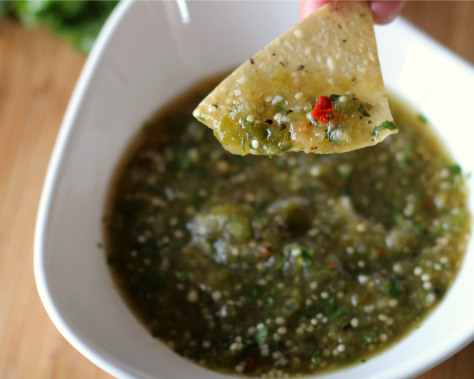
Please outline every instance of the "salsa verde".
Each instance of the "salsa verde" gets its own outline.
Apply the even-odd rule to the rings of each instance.
[[[302,376],[365,361],[419,325],[447,291],[460,265],[468,238],[470,224],[464,173],[443,148],[424,119],[413,114],[397,101],[391,100],[392,112],[401,132],[376,146],[343,154],[322,155],[287,153],[270,159],[265,156],[235,156],[222,149],[210,130],[193,119],[191,113],[198,102],[216,83],[212,82],[197,87],[165,108],[144,126],[122,161],[112,184],[104,223],[107,259],[117,284],[130,306],[148,330],[177,353],[211,369],[223,372],[266,378]]]

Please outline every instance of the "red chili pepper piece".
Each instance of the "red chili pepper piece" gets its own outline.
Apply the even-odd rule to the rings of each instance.
[[[255,356],[250,356],[252,357],[247,358],[246,363],[246,365],[249,371],[254,371],[258,366],[258,361]]]
[[[325,96],[319,96],[311,114],[313,118],[323,123],[327,123],[332,115],[334,111],[334,109],[330,98]]]

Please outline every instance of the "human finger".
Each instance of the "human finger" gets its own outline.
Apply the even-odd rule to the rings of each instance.
[[[299,4],[299,8],[300,18],[304,18],[318,9],[324,5],[330,2],[329,0],[300,0]]]
[[[371,1],[370,4],[371,9],[375,23],[381,24],[385,24],[393,20],[400,11],[405,1]]]
[[[384,24],[392,21],[395,17],[400,11],[405,1],[400,0],[392,1],[371,1],[370,4],[371,9],[375,23],[380,24]],[[330,2],[329,0],[300,0],[299,5],[299,9],[300,17],[304,18],[324,5]]]

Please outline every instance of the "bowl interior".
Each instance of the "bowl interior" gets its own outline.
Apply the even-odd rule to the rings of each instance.
[[[35,247],[35,272],[40,295],[52,320],[65,337],[85,356],[113,375],[122,377],[197,378],[209,379],[227,377],[209,371],[183,359],[148,334],[126,306],[115,288],[106,264],[103,251],[97,246],[102,242],[101,222],[108,185],[113,171],[125,148],[142,123],[161,106],[201,78],[221,72],[238,64],[299,20],[297,2],[187,2],[179,0],[175,2],[122,2],[107,23],[84,69],[66,114],[50,165],[39,210]],[[474,162],[470,146],[473,130],[468,113],[474,80],[474,72],[470,66],[418,32],[401,19],[388,26],[377,29],[380,57],[387,86],[410,102],[434,124],[465,171],[472,171]],[[392,348],[363,364],[327,375],[328,378],[357,377],[401,378],[416,375],[453,353],[474,338],[474,310],[470,301],[470,290],[474,285],[474,253],[471,239],[469,252],[457,279],[441,305],[430,316],[422,326]],[[459,111],[454,114],[446,110],[445,95],[455,93]],[[474,209],[472,196],[469,209]]]

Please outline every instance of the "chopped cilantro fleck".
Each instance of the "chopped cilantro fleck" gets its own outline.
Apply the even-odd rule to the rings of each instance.
[[[225,284],[224,286],[224,290],[229,294],[233,294],[231,293],[233,292],[231,287],[229,285]]]
[[[369,343],[375,340],[377,336],[377,332],[375,331],[369,331],[365,330],[367,331],[362,331],[358,333],[357,334],[357,342],[358,344],[362,344]]]
[[[423,232],[427,229],[427,223],[424,219],[423,221],[414,225],[414,231],[418,234],[422,233]]]
[[[232,304],[227,304],[226,308],[228,316],[233,317],[237,314],[237,310],[235,306]]]
[[[232,113],[237,111],[238,109],[237,105],[236,104],[232,104],[232,105],[228,107],[229,113]]]
[[[445,230],[443,226],[440,226],[436,227],[433,231],[433,232],[436,236],[440,236]]]
[[[278,111],[282,113],[283,115],[287,115],[287,114],[291,113],[289,108],[286,107],[283,101],[280,101],[275,105]]]
[[[441,261],[436,262],[444,269],[447,270],[449,269],[449,266],[445,263]]]
[[[345,186],[341,188],[341,195],[346,196],[350,195],[351,194],[351,190],[349,186]]]
[[[419,120],[424,123],[427,123],[428,120],[427,119],[424,115],[420,114],[417,115],[418,120]]]
[[[184,271],[177,271],[175,274],[177,281],[185,283],[188,283],[190,279],[189,277],[189,273],[187,271],[183,270]]]
[[[364,105],[361,104],[359,107],[358,111],[365,117],[370,117],[370,115],[364,106]]]
[[[313,345],[317,344],[316,343],[316,341],[314,337],[312,336],[308,336],[304,338],[303,341],[304,344]]]
[[[293,145],[292,144],[288,144],[280,148],[280,152],[285,152],[291,149]]]
[[[393,297],[397,297],[403,293],[403,285],[400,279],[396,277],[394,277],[387,286],[387,292],[389,296]]]
[[[302,249],[301,247],[301,256],[303,260],[305,267],[312,267],[315,263],[313,257],[315,253],[315,250],[313,249],[303,247]]]
[[[462,174],[462,170],[460,166],[457,164],[453,164],[455,165],[451,165],[449,168],[450,173],[454,175],[460,175]]]
[[[315,350],[313,354],[311,360],[312,358],[312,360],[315,364],[319,364],[320,360],[320,354],[321,354],[320,350]]]
[[[469,220],[468,214],[464,212],[459,212],[457,216],[457,220],[459,224],[463,225],[467,223]]]
[[[289,255],[284,255],[277,263],[275,266],[276,269],[281,269],[288,260],[289,259]]]
[[[335,302],[335,299],[332,297],[328,299],[328,304],[324,312],[327,317],[331,320],[334,320],[338,318],[347,312],[347,308],[345,307],[338,307]]]
[[[373,137],[378,138],[381,134],[382,130],[386,129],[389,130],[398,130],[398,127],[393,123],[389,121],[384,121],[383,123],[375,127],[372,134]]]
[[[335,145],[340,145],[345,144],[348,133],[345,126],[343,124],[339,124],[337,125],[330,125],[326,130],[326,134],[325,138]]]
[[[269,308],[273,307],[275,304],[275,302],[273,298],[272,297],[268,297],[265,301],[265,306]]]
[[[410,158],[406,156],[402,159],[402,163],[406,166],[411,166],[413,164],[413,160]]]
[[[213,324],[214,322],[214,318],[212,314],[210,313],[205,313],[203,316],[207,323],[209,324]]]
[[[180,163],[180,168],[185,171],[189,169],[192,165],[191,158],[190,160],[189,156],[184,156]]]

